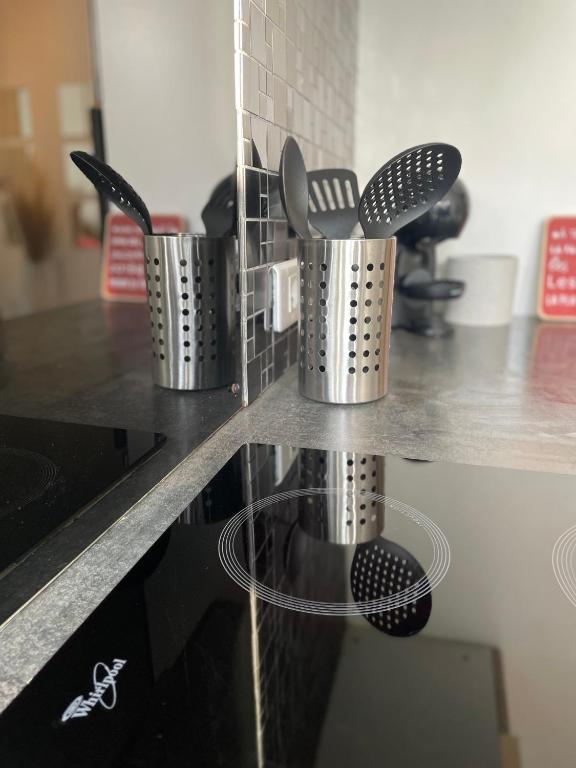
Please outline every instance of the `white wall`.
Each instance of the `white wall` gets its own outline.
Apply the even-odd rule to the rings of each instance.
[[[361,186],[390,157],[405,148],[428,141],[441,140],[457,145],[463,154],[462,178],[470,191],[472,207],[470,219],[460,239],[440,246],[440,256],[450,253],[510,253],[520,256],[520,270],[515,303],[516,314],[534,314],[542,220],[553,214],[576,214],[576,53],[576,3],[572,0],[406,0],[360,0],[360,28],[356,128],[356,164]]]
[[[502,666],[504,698],[511,732],[519,741],[522,768],[568,768],[574,765],[574,726],[566,713],[574,711],[576,700],[574,677],[566,671],[576,669],[576,644],[569,641],[576,635],[576,611],[559,587],[552,564],[552,551],[559,536],[574,524],[574,477],[566,474],[533,472],[435,462],[413,462],[387,455],[385,471],[385,495],[410,505],[429,516],[445,534],[450,550],[450,565],[445,577],[432,593],[432,613],[420,638],[481,644],[498,650]],[[427,571],[431,567],[432,547],[424,531],[388,505],[384,535],[410,551]],[[348,618],[356,626],[367,627],[364,617]],[[468,380],[475,379],[471,368]],[[488,418],[479,412],[478,419]],[[564,574],[568,581],[573,573]]]
[[[416,507],[430,517],[446,535],[451,551],[451,564],[445,579],[432,593],[433,609],[423,636],[485,644],[498,649],[501,655],[505,696],[511,733],[519,739],[522,768],[562,768],[574,765],[574,726],[567,714],[574,711],[576,693],[573,674],[566,672],[576,670],[576,645],[572,641],[576,632],[576,611],[562,592],[552,568],[552,551],[559,536],[574,524],[574,480],[572,476],[462,465],[458,467],[437,462],[413,464],[394,457],[386,457],[386,494]],[[413,552],[425,567],[431,556],[422,559],[418,545],[423,534],[413,526],[412,543],[407,531],[389,536]],[[387,524],[396,522],[393,515],[387,513]]]
[[[95,35],[97,42],[108,162],[130,181],[154,213],[180,213],[188,217],[191,231],[203,231],[200,213],[214,184],[236,168],[236,122],[234,92],[233,0],[94,0]]]

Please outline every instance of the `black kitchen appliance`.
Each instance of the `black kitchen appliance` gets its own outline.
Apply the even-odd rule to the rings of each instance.
[[[105,427],[10,416],[0,416],[0,624],[31,596],[26,589],[15,588],[15,573],[19,565],[34,554],[38,547],[67,526],[70,530],[75,520],[122,479],[126,478],[138,465],[161,447],[165,439],[161,434],[127,429]],[[125,508],[119,506],[103,525],[104,529],[124,512]],[[103,532],[95,524],[92,538]],[[81,549],[91,543],[89,539],[77,544]],[[40,572],[38,588],[44,586]],[[49,580],[48,569],[44,576]]]
[[[457,180],[447,194],[427,212],[398,231],[398,239],[392,326],[404,329],[420,335],[432,337],[447,336],[453,329],[438,315],[434,313],[434,302],[457,300],[466,288],[462,281],[440,279],[436,277],[436,244],[459,236],[468,218],[469,206],[468,194],[462,181]]]
[[[502,768],[513,755],[521,755],[522,766],[569,765],[574,751],[573,728],[565,714],[576,706],[576,693],[569,670],[575,668],[576,588],[572,559],[574,477],[482,467],[410,461],[395,457],[255,444],[243,446],[0,716],[1,764],[16,768],[224,766],[325,767],[401,765],[410,768]],[[355,582],[370,578],[370,602],[356,602],[349,585],[353,567]],[[383,535],[391,545],[368,551],[366,541]],[[426,621],[412,619],[425,599]],[[410,571],[414,558],[424,573]]]

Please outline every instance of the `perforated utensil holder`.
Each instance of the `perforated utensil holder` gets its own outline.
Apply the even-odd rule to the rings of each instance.
[[[326,494],[300,497],[299,525],[307,533],[315,538],[337,544],[356,544],[370,541],[383,533],[385,525],[384,506],[364,496],[367,492],[385,495],[385,457],[362,453],[301,449],[300,454],[300,480],[302,488],[328,489]]]
[[[314,400],[330,403],[350,404],[374,401],[386,395],[388,386],[388,370],[396,238],[387,239],[299,240],[300,286],[299,367],[299,385],[301,394]]]
[[[224,386],[233,382],[235,370],[236,255],[237,243],[236,238],[214,238],[189,234],[145,236],[146,275],[152,337],[153,379],[158,386],[184,390],[200,390]]]

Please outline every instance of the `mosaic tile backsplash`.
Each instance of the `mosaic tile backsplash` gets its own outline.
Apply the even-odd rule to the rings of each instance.
[[[238,121],[238,204],[242,298],[245,307],[243,335],[245,352],[244,401],[251,402],[297,359],[297,326],[277,334],[270,329],[269,263],[296,256],[296,246],[283,213],[278,190],[278,171],[281,149],[288,134],[295,136],[303,152],[308,169],[331,167],[352,167],[358,1],[354,0],[235,0],[236,97]]]

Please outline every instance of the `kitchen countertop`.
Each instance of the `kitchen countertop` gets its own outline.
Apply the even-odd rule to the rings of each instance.
[[[202,392],[179,392],[154,386],[151,379],[151,349],[148,307],[144,304],[92,301],[7,322],[0,327],[0,414],[21,416],[164,433],[168,438],[163,447],[89,508],[70,520],[54,535],[43,542],[16,567],[0,579],[0,599],[4,615],[9,615],[37,592],[111,525],[118,518],[118,510],[128,510],[241,407],[240,399],[227,388]]]
[[[240,399],[224,389],[201,392],[181,392],[154,386],[151,380],[151,348],[148,308],[146,304],[104,302],[96,300],[9,321],[0,325],[0,412],[4,414],[164,432],[172,436],[187,454],[213,432],[216,426],[240,408]]]
[[[306,447],[396,454],[413,458],[556,472],[576,473],[576,326],[540,323],[532,318],[516,318],[510,327],[484,328],[459,327],[449,339],[427,339],[402,331],[394,331],[392,340],[388,397],[374,403],[354,406],[330,406],[305,399],[298,394],[296,368],[291,370],[251,406],[251,425],[255,439],[269,443],[287,442]]]
[[[395,454],[421,459],[469,463],[576,474],[576,326],[541,324],[529,319],[516,319],[510,328],[483,329],[459,328],[451,339],[429,340],[397,330],[393,335],[389,397],[363,406],[330,406],[306,400],[297,394],[297,370],[291,369],[248,408],[229,418],[236,405],[225,389],[212,393],[202,402],[225,422],[213,436],[203,442],[195,437],[207,436],[211,421],[198,396],[198,409],[186,395],[155,389],[150,384],[141,350],[138,354],[127,317],[139,308],[93,302],[44,315],[42,324],[34,317],[12,323],[7,357],[22,349],[16,380],[5,381],[4,365],[0,368],[1,412],[101,424],[171,431],[187,454],[118,520],[107,531],[0,630],[0,711],[16,696],[236,450],[245,442],[290,443],[299,446]],[[79,354],[93,381],[92,386],[78,385],[78,350],[64,339],[71,322],[84,340]],[[109,364],[110,346],[101,335],[112,338],[117,350],[114,365]],[[193,444],[187,451],[185,435],[194,434]],[[47,348],[56,358],[48,363]]]

